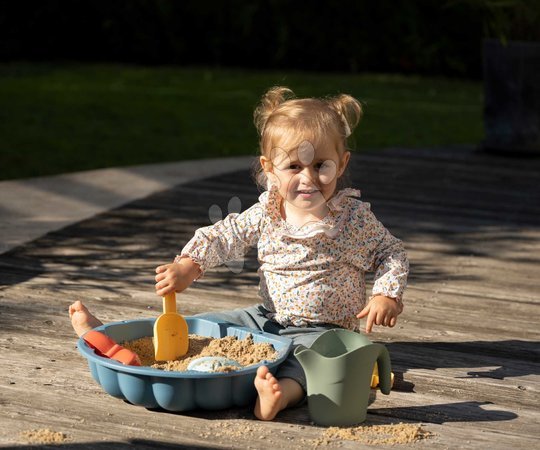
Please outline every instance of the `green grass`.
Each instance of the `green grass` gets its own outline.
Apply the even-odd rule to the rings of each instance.
[[[342,92],[351,94],[365,103],[365,115],[354,136],[355,147],[360,151],[392,146],[419,147],[477,143],[482,139],[482,83],[447,79],[368,74],[363,75],[257,71],[197,68],[163,67],[154,68],[116,65],[30,64],[0,64],[0,179],[19,178],[106,167],[233,155],[255,155],[257,147],[257,136],[252,123],[252,112],[262,94],[268,87],[279,84],[290,86],[298,96],[326,96]]]

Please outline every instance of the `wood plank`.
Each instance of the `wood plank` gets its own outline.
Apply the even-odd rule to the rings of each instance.
[[[421,423],[435,436],[412,446],[424,445],[434,449],[453,448],[534,448],[539,437],[540,363],[537,276],[540,259],[540,191],[537,186],[540,158],[516,159],[491,156],[463,148],[431,150],[391,149],[385,152],[354,155],[350,175],[380,219],[407,244],[412,270],[403,313],[395,329],[378,329],[370,337],[388,347],[397,378],[396,388],[389,397],[378,393],[369,408],[367,424]],[[243,209],[256,202],[259,194],[246,171],[178,186],[54,232],[0,256],[0,364],[4,369],[0,374],[0,447],[22,444],[18,433],[37,427],[66,432],[70,440],[60,447],[88,448],[136,446],[142,448],[300,448],[324,446],[324,427],[312,425],[306,405],[284,411],[272,423],[257,422],[249,408],[176,414],[151,411],[111,398],[92,380],[84,359],[78,354],[66,309],[74,299],[82,299],[106,322],[159,315],[159,300],[153,292],[153,267],[171,260],[198,227],[209,225],[208,208],[215,203],[225,211],[230,197],[239,196]],[[257,258],[254,250],[245,259],[245,271],[236,275],[224,267],[208,271],[202,280],[178,297],[183,315],[249,306],[257,301]],[[373,448],[356,442],[343,441],[339,448]]]

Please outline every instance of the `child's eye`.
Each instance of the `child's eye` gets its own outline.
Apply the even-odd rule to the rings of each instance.
[[[291,164],[289,167],[290,170],[297,170],[301,167],[297,164]]]

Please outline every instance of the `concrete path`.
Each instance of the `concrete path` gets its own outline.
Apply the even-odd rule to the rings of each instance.
[[[248,168],[254,159],[251,155],[242,157],[219,158],[96,170],[65,174],[61,175],[0,182],[0,254],[53,231],[132,201],[173,186],[216,175]]]

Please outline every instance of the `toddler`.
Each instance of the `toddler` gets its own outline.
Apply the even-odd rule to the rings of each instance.
[[[309,347],[320,334],[332,328],[345,328],[359,332],[359,319],[366,318],[366,333],[371,332],[373,325],[394,326],[402,309],[402,297],[408,273],[408,260],[401,241],[390,234],[371,212],[369,204],[360,201],[360,191],[342,186],[350,155],[346,143],[361,117],[362,109],[359,101],[346,94],[324,99],[310,98],[297,99],[287,87],[274,87],[265,94],[254,113],[254,121],[260,137],[260,156],[256,176],[257,183],[264,188],[259,201],[241,214],[231,214],[213,225],[198,229],[172,263],[156,267],[156,293],[161,296],[173,291],[180,292],[186,289],[208,269],[242,257],[252,247],[257,246],[260,278],[259,288],[260,304],[237,310],[203,314],[197,317],[223,321],[287,337],[293,340],[293,348],[301,344]],[[297,404],[303,400],[307,391],[305,373],[291,351],[290,355],[279,367],[274,377],[265,366],[259,367],[254,382],[258,395],[254,413],[260,420],[271,420],[283,409]],[[79,301],[69,308],[73,325],[78,334],[99,323]],[[375,271],[375,279],[371,297],[366,305],[365,271]]]

